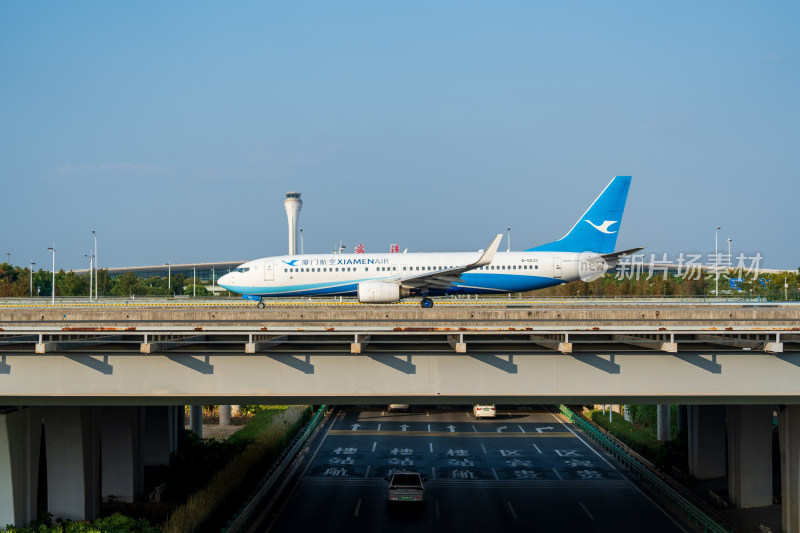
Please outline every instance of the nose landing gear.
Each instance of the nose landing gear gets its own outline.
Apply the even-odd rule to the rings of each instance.
[[[430,298],[426,297],[425,297],[421,300],[420,304],[422,308],[427,309],[432,308],[433,306],[433,302]]]

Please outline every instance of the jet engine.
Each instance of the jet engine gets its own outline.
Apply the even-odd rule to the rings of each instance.
[[[401,299],[410,295],[410,290],[402,287],[398,284],[394,283],[379,281],[366,281],[358,284],[357,292],[359,302],[364,303],[392,303],[400,301]]]

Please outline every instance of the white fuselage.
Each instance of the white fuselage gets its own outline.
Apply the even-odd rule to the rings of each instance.
[[[247,262],[219,279],[219,285],[234,292],[255,296],[280,297],[318,295],[355,295],[359,283],[384,280],[390,282],[467,265],[475,261],[481,253],[469,252],[465,253],[416,253],[299,255],[268,257]],[[552,252],[498,252],[490,264],[462,273],[459,281],[446,288],[426,288],[420,293],[432,295],[453,294],[476,294],[522,292],[555,285],[578,279],[578,263],[580,254]]]

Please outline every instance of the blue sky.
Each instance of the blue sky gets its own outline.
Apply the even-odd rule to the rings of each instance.
[[[800,110],[800,5],[796,2],[238,2],[19,2],[0,3],[0,174],[4,220],[0,253],[11,252],[11,263],[50,265],[49,246],[56,242],[58,267],[83,268],[97,229],[101,267],[246,259],[286,253],[285,191],[302,191],[304,204],[300,219],[307,253],[329,251],[340,241],[382,253],[394,242],[411,251],[475,251],[511,225],[513,249],[522,249],[561,237],[615,174],[634,176],[617,248],[646,246],[648,252],[713,252],[715,227],[720,224],[720,248],[730,234],[735,252],[761,252],[766,266],[796,268],[800,263],[796,225]]]

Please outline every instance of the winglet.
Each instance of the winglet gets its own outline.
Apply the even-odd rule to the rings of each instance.
[[[490,245],[476,262],[470,265],[469,264],[470,268],[483,266],[490,264],[493,260],[496,253],[499,247],[501,241],[503,237],[503,234],[498,234]]]

